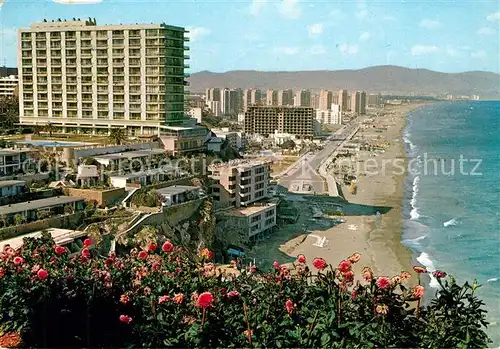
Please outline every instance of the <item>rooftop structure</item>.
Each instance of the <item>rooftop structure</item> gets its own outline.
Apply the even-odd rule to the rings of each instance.
[[[52,237],[57,245],[64,245],[71,242],[76,238],[86,236],[86,233],[82,231],[64,229],[54,228],[50,228],[46,230]],[[23,245],[23,238],[36,238],[41,237],[42,231],[36,232],[19,236],[9,239],[1,241],[0,244],[0,250],[3,250],[4,246],[9,246],[15,250],[19,248]]]
[[[226,215],[233,217],[236,221],[238,226],[242,228],[246,231],[247,235],[250,240],[258,239],[258,237],[270,231],[276,224],[276,204],[270,203],[255,205],[243,208],[236,208],[227,212]]]
[[[83,205],[84,200],[83,198],[67,196],[57,196],[59,197],[54,197],[43,199],[8,205],[0,206],[0,216],[9,216],[17,214],[20,214],[29,218],[33,217],[33,211],[44,209],[48,210],[57,207],[61,207],[67,205],[69,205],[75,208],[79,205],[76,204],[82,203]]]
[[[200,198],[200,188],[195,186],[174,185],[172,186],[156,190],[157,194],[161,195],[164,199],[163,204],[165,206],[169,206],[179,204]]]
[[[123,127],[130,135],[147,134],[159,134],[165,126],[184,123],[184,88],[187,84],[184,61],[190,58],[184,52],[189,49],[184,43],[189,40],[185,35],[186,29],[162,24],[106,25],[98,26],[95,21],[76,20],[34,23],[28,28],[19,29],[18,50],[20,121],[26,125],[43,125],[51,122],[56,131],[95,134],[108,133],[112,127]]]

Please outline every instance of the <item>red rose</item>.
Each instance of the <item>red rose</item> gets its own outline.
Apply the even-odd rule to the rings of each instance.
[[[321,271],[325,269],[327,266],[327,264],[325,260],[321,258],[315,258],[312,263],[313,263],[314,267]]]
[[[276,261],[273,262],[273,267],[277,270],[281,270],[281,265]]]
[[[5,270],[2,268],[0,268],[0,277],[1,279],[4,275],[5,277]]]
[[[90,239],[85,239],[83,245],[86,247],[90,247],[92,244],[92,240]]]
[[[382,289],[386,289],[390,287],[391,283],[390,279],[386,277],[379,277],[376,282],[377,286]]]
[[[132,321],[132,317],[131,317],[127,315],[120,315],[119,320],[123,323],[130,324]]]
[[[298,256],[297,259],[298,262],[303,264],[306,263],[306,257],[302,254]]]
[[[347,272],[344,275],[345,281],[348,282],[352,282],[354,279],[354,272],[351,270]]]
[[[288,299],[285,303],[285,307],[288,313],[291,314],[292,314],[293,311],[295,307],[295,305],[292,300]]]
[[[199,295],[197,300],[196,302],[196,306],[202,308],[207,308],[211,306],[213,302],[213,295],[209,292],[204,292]]]
[[[162,246],[162,251],[167,252],[171,252],[173,250],[174,246],[171,242],[167,240]]]
[[[62,246],[56,246],[54,250],[57,255],[62,255],[66,253],[66,248]]]
[[[48,273],[47,271],[43,269],[39,269],[37,273],[38,278],[41,279],[47,279],[48,277]]]
[[[424,267],[418,266],[414,266],[413,269],[415,272],[419,274],[423,273],[427,273],[427,269]]]
[[[155,243],[151,243],[153,244],[150,244],[148,248],[150,252],[151,251],[152,252],[156,250],[157,249],[157,245]]]
[[[17,258],[16,256],[13,260],[13,262],[15,265],[19,265],[23,263],[24,261],[22,257],[17,256]]]
[[[90,258],[91,256],[91,254],[89,250],[87,249],[89,248],[83,248],[81,252],[81,256],[86,259]]]
[[[353,290],[351,294],[352,299],[356,299],[357,297],[357,290]]]
[[[229,298],[236,298],[240,296],[239,292],[235,291],[231,291],[227,294]]]
[[[214,253],[207,248],[205,248],[200,252],[200,256],[207,259],[212,259],[214,257]]]
[[[142,260],[145,260],[147,258],[148,254],[146,251],[140,251],[138,254],[138,258]]]
[[[160,296],[158,302],[158,304],[162,304],[167,302],[170,301],[170,296],[166,295],[162,296]]]
[[[352,266],[351,262],[348,260],[343,260],[343,261],[339,263],[338,268],[340,272],[344,274],[351,270],[351,266]]]

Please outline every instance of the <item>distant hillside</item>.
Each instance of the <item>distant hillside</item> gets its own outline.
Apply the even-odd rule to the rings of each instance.
[[[3,77],[11,75],[17,75],[18,73],[18,69],[16,68],[0,67],[0,77]]]
[[[295,89],[304,88],[314,90],[327,89],[336,90],[342,88],[387,94],[414,94],[437,95],[449,94],[460,95],[478,95],[483,98],[500,98],[500,75],[494,73],[477,71],[460,73],[445,73],[432,71],[424,69],[412,69],[395,66],[377,66],[357,70],[277,72],[247,71],[231,71],[223,73],[215,73],[204,71],[192,74],[190,78],[190,91],[195,92],[203,92],[207,87],[254,88],[264,89],[271,88],[288,88]]]

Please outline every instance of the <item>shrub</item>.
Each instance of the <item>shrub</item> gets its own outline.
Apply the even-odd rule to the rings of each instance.
[[[300,255],[292,270],[274,263],[275,270],[264,273],[252,268],[239,270],[240,276],[223,275],[210,261],[214,254],[206,249],[194,254],[167,241],[162,245],[151,244],[147,250],[132,250],[130,254],[122,257],[98,258],[86,239],[82,252],[72,258],[64,248],[55,246],[49,235],[45,234],[40,239],[26,238],[23,249],[17,253],[8,248],[0,257],[0,323],[3,331],[20,333],[24,347],[185,347],[190,348],[213,347],[321,347],[325,348],[356,347],[485,347],[488,342],[483,304],[474,295],[477,285],[458,286],[453,278],[445,279],[444,273],[437,276],[441,286],[434,301],[426,307],[419,306],[424,288],[406,286],[407,272],[392,278],[374,277],[370,269],[365,268],[359,281],[355,281],[352,266],[361,257],[357,253],[333,268],[320,259],[313,260],[313,266],[319,270],[313,274],[306,266],[304,257]]]

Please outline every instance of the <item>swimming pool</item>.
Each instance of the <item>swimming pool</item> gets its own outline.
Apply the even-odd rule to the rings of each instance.
[[[94,143],[78,142],[58,141],[54,141],[34,140],[31,140],[27,141],[19,141],[15,143],[43,147],[69,147],[86,146],[96,144]]]

